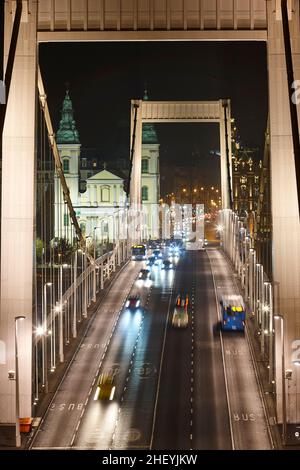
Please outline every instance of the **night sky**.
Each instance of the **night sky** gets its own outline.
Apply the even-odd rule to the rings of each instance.
[[[134,98],[142,98],[146,81],[150,100],[216,100],[229,97],[232,101],[232,116],[235,117],[242,145],[246,147],[258,147],[262,154],[267,117],[268,99],[267,80],[266,43],[254,42],[135,42],[119,43],[94,43],[44,44],[40,45],[40,63],[54,126],[57,130],[66,83],[69,83],[70,93],[75,111],[75,118],[83,147],[96,147],[99,160],[113,161],[114,158],[122,157],[129,158],[129,130],[130,100]],[[184,164],[193,160],[201,160],[205,166],[212,165],[210,170],[215,171],[217,157],[209,156],[211,150],[219,149],[218,125],[214,124],[161,124],[156,127],[161,145],[161,164]]]

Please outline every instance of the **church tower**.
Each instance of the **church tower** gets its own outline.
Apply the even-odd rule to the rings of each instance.
[[[56,140],[61,160],[66,181],[70,191],[70,195],[73,205],[77,206],[79,194],[79,166],[81,145],[79,139],[79,135],[74,118],[74,112],[72,102],[69,95],[69,90],[66,90],[66,94],[63,103],[60,125],[56,135]],[[65,207],[62,189],[58,176],[55,174],[55,237],[62,238],[66,238],[72,241],[71,230],[71,222],[67,211]]]
[[[148,238],[155,239],[159,237],[158,222],[158,207],[160,196],[160,178],[159,157],[160,147],[154,125],[150,123],[144,123],[142,129],[142,162],[141,189],[142,193],[141,196],[142,202],[147,214],[147,218],[148,234],[145,234],[143,238]],[[147,90],[145,90],[143,100],[145,101],[149,101]]]

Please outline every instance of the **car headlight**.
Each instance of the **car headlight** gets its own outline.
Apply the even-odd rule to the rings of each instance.
[[[173,268],[173,264],[169,264],[171,265],[168,267]]]
[[[109,399],[110,401],[113,400],[114,395],[115,391],[115,386],[113,386],[111,390],[110,396]]]
[[[130,302],[128,300],[126,303],[126,307],[129,307]]]
[[[140,302],[139,299],[136,303],[136,306],[139,307],[140,306]]]
[[[135,260],[137,258],[134,256],[132,256],[132,260]]]
[[[140,279],[142,277],[142,273],[140,273],[139,276]]]

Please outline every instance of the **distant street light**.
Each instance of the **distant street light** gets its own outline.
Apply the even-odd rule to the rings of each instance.
[[[16,395],[15,400],[16,410],[15,414],[16,426],[16,446],[17,448],[21,447],[20,423],[20,410],[19,383],[19,376],[18,353],[18,320],[22,321],[26,318],[23,314],[19,316],[15,317],[15,364],[16,370],[15,374],[16,388]]]

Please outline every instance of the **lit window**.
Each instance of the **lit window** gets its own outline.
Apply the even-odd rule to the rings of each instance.
[[[142,173],[149,173],[149,160],[147,159],[142,159]]]
[[[148,201],[148,188],[147,186],[143,186],[142,189],[142,201]]]
[[[63,162],[63,169],[64,173],[69,173],[69,159],[64,159]]]

